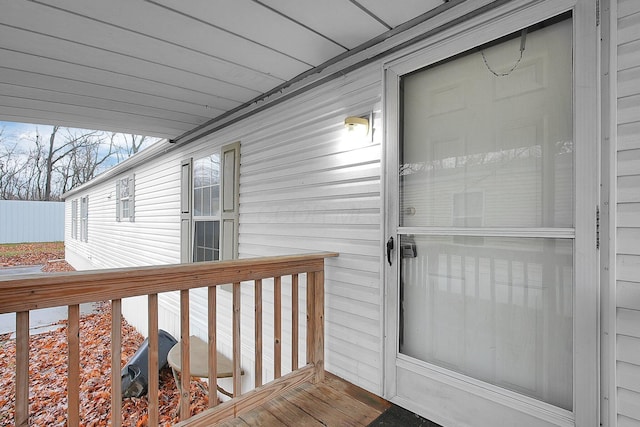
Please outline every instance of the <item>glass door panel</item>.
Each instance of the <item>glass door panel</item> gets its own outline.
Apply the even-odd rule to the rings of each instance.
[[[400,153],[400,226],[475,227],[573,227],[573,157],[571,20],[526,34],[523,58],[509,75],[496,77],[489,69],[507,70],[518,59],[522,36],[404,76],[401,80],[402,106],[402,143]]]
[[[570,411],[573,406],[574,199],[573,95],[572,22],[568,19],[544,23],[505,39],[400,77],[399,214],[398,222],[400,298],[398,348],[403,355],[517,392]]]
[[[573,246],[571,239],[514,238],[476,238],[433,236],[403,236],[403,247],[414,244],[416,256],[403,258],[401,264],[400,353],[527,395],[568,410],[572,407]]]

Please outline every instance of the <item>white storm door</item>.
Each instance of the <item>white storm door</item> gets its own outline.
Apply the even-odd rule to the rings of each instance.
[[[596,196],[594,187],[575,185],[585,166],[577,167],[578,151],[596,148],[587,140],[577,149],[574,102],[574,19],[566,13],[452,57],[420,67],[403,65],[386,69],[387,107],[397,113],[397,132],[390,132],[388,143],[395,146],[389,158],[388,182],[390,207],[387,228],[395,243],[387,264],[389,333],[386,368],[388,397],[443,424],[468,425],[572,425],[583,410],[586,390],[577,389],[584,364],[575,356],[584,349],[577,335],[597,336],[597,327],[580,321],[576,306],[585,289],[594,290],[597,274],[587,278],[585,259],[596,259],[593,232],[583,233],[579,217],[596,214],[575,209]],[[589,374],[597,378],[596,365]]]

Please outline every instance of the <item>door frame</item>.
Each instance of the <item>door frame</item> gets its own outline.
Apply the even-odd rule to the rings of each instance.
[[[510,2],[462,23],[452,26],[391,59],[383,65],[383,107],[385,126],[383,160],[384,244],[390,236],[396,236],[398,215],[397,168],[398,163],[399,107],[398,85],[400,76],[453,56],[567,11],[572,11],[574,58],[573,88],[575,157],[574,162],[574,181],[587,190],[578,198],[576,192],[574,225],[575,229],[574,264],[585,267],[574,269],[574,282],[583,285],[574,287],[574,376],[574,397],[573,413],[485,384],[462,375],[455,375],[433,366],[421,369],[451,387],[539,419],[551,425],[597,425],[600,413],[599,368],[599,254],[596,248],[596,211],[599,205],[599,154],[600,147],[598,95],[599,81],[599,29],[596,18],[597,0],[518,0]],[[397,396],[396,383],[397,363],[412,365],[409,361],[397,358],[398,254],[397,249],[392,267],[383,257],[384,303],[384,397],[420,413],[439,423],[460,423],[443,412],[426,411],[424,407]]]

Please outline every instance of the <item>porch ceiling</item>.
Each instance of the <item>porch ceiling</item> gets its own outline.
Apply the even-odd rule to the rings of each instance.
[[[174,138],[222,114],[253,100],[299,75],[351,50],[440,5],[447,0],[190,0],[0,0],[0,120],[108,130]]]

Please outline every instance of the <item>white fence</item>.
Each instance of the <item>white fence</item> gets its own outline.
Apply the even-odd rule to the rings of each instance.
[[[64,202],[23,201],[0,200],[0,244],[9,243],[64,241]]]

